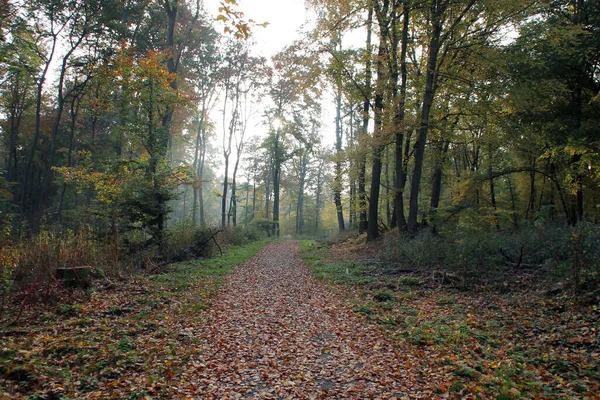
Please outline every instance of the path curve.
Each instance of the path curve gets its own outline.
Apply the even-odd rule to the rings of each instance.
[[[339,398],[415,398],[419,385],[404,378],[402,364],[412,362],[408,357],[401,354],[384,336],[379,328],[366,322],[353,314],[341,298],[312,276],[298,256],[297,242],[279,242],[267,245],[256,256],[237,267],[229,277],[206,314],[206,321],[196,334],[203,338],[202,349],[190,363],[188,390],[194,397],[221,399],[229,398],[304,399]]]

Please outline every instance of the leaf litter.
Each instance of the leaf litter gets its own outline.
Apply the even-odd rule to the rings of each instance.
[[[259,398],[263,399],[376,398],[432,398],[422,390],[427,377],[419,372],[420,356],[404,352],[385,337],[383,330],[353,312],[348,304],[325,284],[313,277],[298,256],[298,245],[292,241],[268,244],[256,256],[241,264],[222,282],[218,275],[224,271],[196,276],[191,265],[176,266],[184,272],[184,282],[171,273],[112,285],[72,304],[65,304],[37,315],[26,315],[19,326],[3,326],[0,339],[0,399],[34,398],[39,399],[108,398],[150,399],[157,398],[186,399]]]
[[[341,297],[329,290],[326,285],[314,278],[297,255],[297,244],[293,242],[271,244],[260,251],[256,257],[239,266],[215,299],[214,304],[206,313],[207,322],[195,333],[203,338],[202,350],[192,357],[184,390],[193,396],[200,395],[206,398],[263,398],[268,399],[291,398],[421,398],[428,397],[422,391],[422,376],[407,374],[406,365],[420,365],[418,355],[403,354],[402,349],[390,342],[379,327],[367,323],[353,312]]]

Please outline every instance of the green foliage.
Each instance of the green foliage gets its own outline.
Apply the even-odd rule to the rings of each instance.
[[[465,226],[458,230],[442,235],[435,235],[428,231],[422,232],[414,238],[407,236],[396,236],[386,239],[386,260],[413,267],[428,268],[444,268],[461,276],[461,285],[467,289],[483,283],[501,284],[505,274],[509,274],[516,268],[527,268],[534,271],[547,271],[548,275],[553,272],[558,278],[570,280],[575,287],[592,287],[600,278],[600,234],[595,224],[585,223],[574,227],[526,224],[520,231],[498,231],[482,232],[476,227],[469,229]]]
[[[265,239],[268,233],[261,227],[265,226],[260,223],[254,224],[250,224],[246,226],[228,226],[223,229],[222,237],[223,243],[239,246],[247,244],[255,241],[259,241]],[[273,225],[271,221],[269,225]]]
[[[394,292],[388,289],[380,289],[373,294],[373,299],[378,302],[382,303],[383,302],[389,302],[394,300],[395,296],[394,297]]]
[[[405,265],[414,266],[436,266],[441,264],[446,260],[445,247],[442,239],[438,236],[432,234],[428,231],[425,231],[413,238],[409,235],[403,235],[387,237],[385,239],[386,259],[401,263]]]

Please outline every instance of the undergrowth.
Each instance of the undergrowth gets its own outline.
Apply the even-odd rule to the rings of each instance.
[[[395,234],[386,236],[384,245],[386,252],[383,257],[387,262],[396,263],[419,269],[441,268],[460,277],[462,289],[471,289],[481,286],[494,286],[508,290],[516,287],[512,279],[517,274],[525,273],[535,277],[535,283],[567,282],[574,291],[583,293],[597,289],[600,281],[600,228],[596,224],[585,223],[576,227],[524,225],[519,231],[504,230],[500,231],[480,231],[474,227],[436,234],[427,229],[415,237]]]
[[[42,313],[27,313],[18,324],[0,324],[1,347],[0,352],[0,398],[71,398],[106,397],[106,391],[111,390],[115,398],[172,398],[178,372],[189,366],[201,339],[196,337],[190,326],[201,319],[223,279],[234,267],[255,255],[268,242],[260,241],[241,247],[226,247],[223,256],[208,259],[187,261],[171,265],[163,272],[124,281],[117,281],[92,289],[88,298],[72,303],[45,307]]]
[[[334,284],[338,292],[346,296],[355,312],[373,322],[383,326],[404,352],[409,351],[421,355],[423,379],[431,383],[433,392],[453,398],[489,398],[502,399],[535,398],[543,399],[570,398],[594,399],[600,391],[600,307],[599,302],[583,305],[562,293],[560,297],[549,297],[525,290],[513,290],[510,295],[489,291],[460,292],[454,288],[429,281],[421,274],[395,274],[389,263],[370,260],[359,262],[332,258],[327,244],[304,240],[301,244],[301,255],[316,277]],[[441,262],[446,256],[441,256],[439,238],[434,236],[419,237],[415,246],[431,253],[423,255],[407,245],[398,250],[411,261],[414,268],[427,260]],[[335,254],[340,255],[339,246]],[[547,248],[538,252],[549,252]]]

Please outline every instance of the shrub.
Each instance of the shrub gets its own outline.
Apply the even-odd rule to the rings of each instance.
[[[0,295],[5,296],[12,291],[23,293],[24,300],[30,301],[38,299],[50,300],[55,293],[59,283],[55,277],[56,268],[64,268],[86,266],[92,266],[96,271],[113,272],[118,270],[119,261],[118,246],[96,239],[86,230],[82,230],[76,233],[72,231],[61,233],[50,231],[44,231],[27,240],[6,244],[0,248]]]
[[[461,284],[464,288],[471,288],[482,283],[498,282],[502,283],[516,272],[525,268],[530,272],[543,271],[554,272],[557,277],[563,279],[570,279],[576,288],[593,287],[600,279],[600,227],[590,223],[585,223],[575,227],[569,227],[549,224],[541,225],[527,224],[517,231],[469,229],[465,227],[437,236],[426,229],[413,238],[408,235],[395,235],[386,238],[387,260],[415,267],[442,267],[460,276]]]
[[[163,257],[168,261],[183,261],[191,258],[212,256],[214,251],[214,243],[211,238],[215,235],[218,229],[215,227],[195,225],[189,222],[180,222],[170,227],[167,232],[162,250]]]
[[[225,244],[239,246],[247,244],[251,242],[263,240],[267,235],[267,231],[262,227],[266,226],[260,222],[254,224],[252,223],[246,226],[228,226],[223,229],[222,240]]]
[[[386,240],[392,240],[392,243],[386,243],[385,247],[389,250],[386,258],[390,261],[399,263],[414,267],[429,267],[436,266],[444,262],[446,255],[446,242],[440,237],[433,234],[429,231],[423,231],[413,238],[408,235],[398,235]]]

